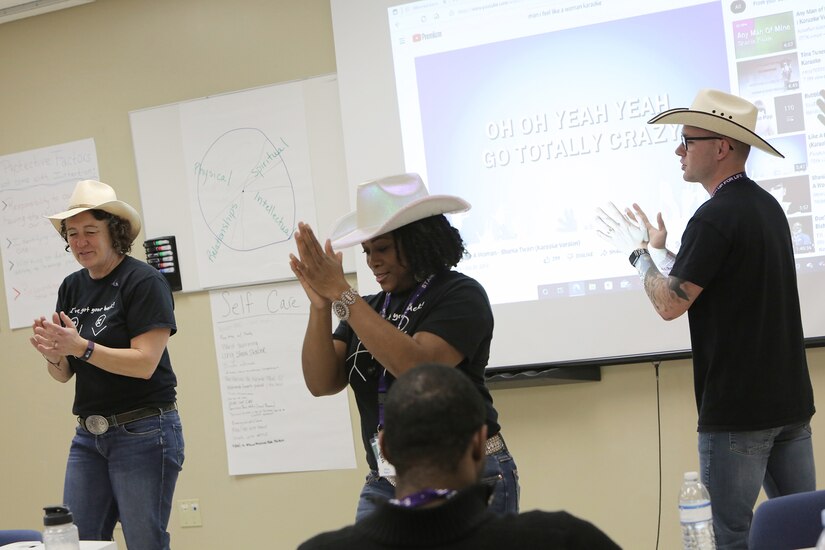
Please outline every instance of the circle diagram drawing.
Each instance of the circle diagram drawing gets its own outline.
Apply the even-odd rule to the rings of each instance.
[[[241,252],[255,250],[286,241],[291,237],[295,227],[296,209],[294,188],[284,156],[289,147],[283,139],[272,142],[261,130],[254,128],[239,128],[225,132],[209,146],[200,162],[195,163],[198,203],[203,220],[215,239],[207,254],[213,262],[224,248]]]

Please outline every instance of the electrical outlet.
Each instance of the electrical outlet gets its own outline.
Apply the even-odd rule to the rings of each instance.
[[[187,499],[178,501],[179,509],[180,523],[181,527],[198,527],[202,526],[201,511],[198,499]]]

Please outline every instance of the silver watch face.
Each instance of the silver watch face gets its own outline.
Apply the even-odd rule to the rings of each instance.
[[[348,319],[350,313],[348,305],[341,301],[337,300],[332,302],[331,306],[333,312],[339,320],[344,321]]]
[[[86,430],[95,435],[100,435],[106,432],[109,428],[109,424],[106,418],[100,415],[91,415],[84,420],[84,423]]]

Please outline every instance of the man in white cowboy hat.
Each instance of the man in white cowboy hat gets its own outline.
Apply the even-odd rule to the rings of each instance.
[[[60,383],[75,379],[72,413],[78,418],[65,471],[63,501],[72,512],[82,540],[112,540],[114,526],[119,522],[129,549],[169,550],[171,538],[167,530],[175,486],[185,456],[181,423],[176,404],[176,378],[166,344],[176,330],[173,297],[168,283],[156,269],[128,255],[141,227],[139,213],[127,203],[118,200],[113,187],[93,179],[77,182],[66,210],[48,217],[82,268],[68,275],[57,290],[56,311],[33,321],[31,344],[44,358],[48,374]]]
[[[458,196],[430,195],[418,174],[401,174],[358,185],[355,211],[341,218],[335,225],[330,239],[322,246],[308,225],[301,223],[295,237],[298,255],[290,255],[290,265],[311,301],[310,315],[303,345],[302,366],[306,385],[313,395],[331,395],[351,386],[359,408],[363,444],[370,470],[359,500],[355,518],[359,521],[374,511],[378,502],[394,497],[394,471],[378,450],[377,437],[383,424],[383,398],[395,378],[419,364],[435,362],[454,367],[469,377],[485,401],[487,432],[484,479],[494,480],[491,510],[498,513],[518,512],[518,476],[515,463],[501,436],[498,416],[484,378],[493,332],[492,310],[484,288],[475,280],[452,269],[466,254],[462,238],[443,214],[468,210],[471,206]],[[333,249],[359,244],[382,292],[362,297],[348,283],[341,264],[341,254]],[[331,323],[332,312],[340,321],[334,332]]]
[[[601,211],[602,236],[617,247],[625,249],[644,282],[646,292],[659,315],[669,321],[688,311],[693,355],[695,395],[698,411],[700,470],[711,496],[715,532],[719,549],[747,548],[752,511],[762,485],[769,497],[816,489],[810,420],[814,412],[813,394],[806,359],[791,235],[785,213],[774,197],[745,175],[745,163],[752,146],[782,159],[781,153],[754,132],[758,109],[745,99],[723,92],[709,89],[699,91],[691,107],[664,111],[648,123],[683,125],[681,142],[675,151],[680,160],[684,181],[701,183],[711,198],[699,207],[687,225],[677,256],[665,248],[667,232],[660,213],[654,225],[637,205],[622,212],[614,207],[610,213]]]

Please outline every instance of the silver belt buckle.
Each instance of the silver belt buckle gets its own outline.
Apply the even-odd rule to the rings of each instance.
[[[100,435],[106,432],[109,428],[109,424],[106,418],[100,415],[92,415],[84,419],[84,425],[87,431],[95,435]]]

